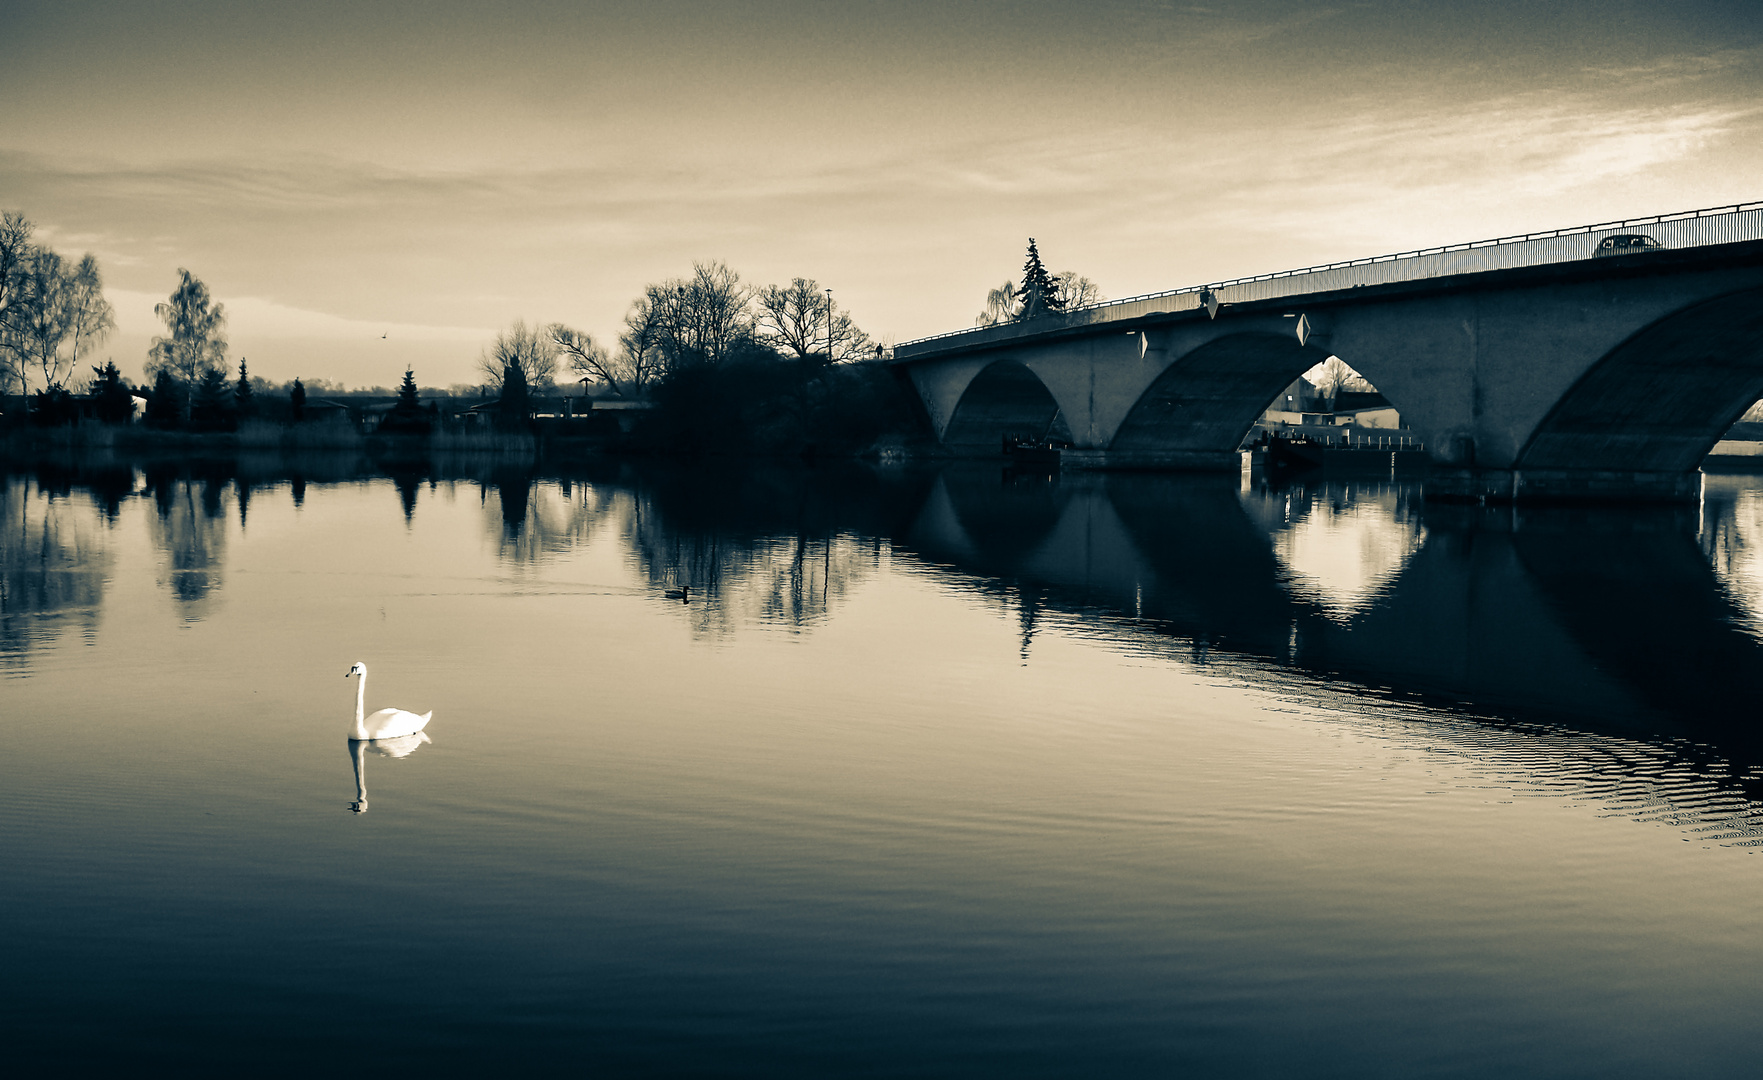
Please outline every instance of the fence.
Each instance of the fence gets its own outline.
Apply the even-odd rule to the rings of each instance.
[[[1374,285],[1423,280],[1482,271],[1550,265],[1590,259],[1604,237],[1641,232],[1658,242],[1660,250],[1675,250],[1763,239],[1763,201],[1454,244],[1185,287],[1104,302],[1035,320],[1052,328],[1056,319],[1072,325],[1136,317],[1143,314],[1197,310],[1208,291],[1222,304],[1296,296]],[[896,350],[939,340],[986,332],[990,327],[954,331],[901,343]]]

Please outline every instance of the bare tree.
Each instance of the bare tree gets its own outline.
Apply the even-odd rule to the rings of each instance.
[[[1332,404],[1342,390],[1356,391],[1372,389],[1371,384],[1337,356],[1331,356],[1304,373],[1304,378],[1315,387],[1319,396]]]
[[[1060,301],[1062,310],[1069,311],[1081,307],[1102,302],[1104,298],[1098,286],[1088,278],[1080,275],[1073,271],[1064,271],[1053,276],[1054,294]]]
[[[7,211],[0,215],[0,395],[6,394],[15,382],[22,388],[24,384],[24,368],[19,347],[21,340],[15,321],[18,314],[17,295],[19,271],[29,248],[29,239],[34,227],[19,212]]]
[[[1015,299],[1016,287],[1014,281],[1007,279],[1001,287],[989,291],[986,296],[985,309],[976,320],[976,325],[985,326],[996,325],[1013,320],[1016,312],[1016,303]]]
[[[628,365],[624,365],[590,335],[559,323],[553,323],[545,329],[557,353],[573,373],[585,379],[604,383],[621,397],[629,396],[632,380]]]
[[[147,379],[154,380],[162,369],[179,382],[185,391],[185,416],[189,412],[197,385],[211,371],[225,372],[227,340],[223,333],[225,318],[224,306],[213,302],[206,286],[186,269],[179,268],[180,283],[166,302],[156,305],[155,313],[167,326],[168,336],[153,338],[145,371]]]
[[[666,372],[667,354],[663,348],[663,321],[647,291],[644,296],[637,299],[626,314],[624,327],[619,336],[619,352],[616,363],[625,376],[625,384],[638,395],[651,383]]]
[[[648,285],[626,320],[627,351],[633,356],[646,355],[657,376],[693,364],[719,365],[737,345],[752,339],[755,328],[748,289],[740,282],[739,275],[720,261],[695,263],[692,277]]]
[[[552,382],[556,369],[557,354],[555,345],[546,329],[536,326],[530,327],[522,320],[517,320],[508,331],[500,333],[492,344],[480,357],[478,368],[486,376],[486,385],[501,388],[506,368],[513,367],[520,372],[527,387],[531,388]]]
[[[61,380],[61,346],[68,333],[65,283],[66,271],[59,255],[47,248],[31,247],[26,250],[13,274],[8,325],[9,347],[16,359],[17,374],[23,389],[29,390],[31,373],[40,373],[43,390],[57,389]]]
[[[64,280],[68,354],[65,365],[71,370],[115,329],[114,312],[104,296],[101,276],[94,256],[88,252]]]
[[[95,258],[88,252],[77,265],[70,268],[58,254],[46,248],[27,247],[9,277],[6,331],[7,353],[12,357],[11,372],[26,389],[32,369],[40,376],[43,390],[64,389],[66,380],[77,368],[77,364],[114,328],[113,312],[102,295],[102,283]]]
[[[678,310],[683,322],[675,336],[678,348],[675,358],[715,365],[723,361],[735,346],[753,337],[754,324],[749,305],[750,295],[736,272],[719,260],[695,263],[693,274],[677,292],[683,301]]]
[[[768,286],[757,293],[758,318],[756,329],[758,340],[781,352],[792,352],[800,361],[821,355],[834,364],[873,356],[873,342],[852,320],[847,312],[839,311],[829,290],[824,290],[812,279],[794,278],[788,287]]]

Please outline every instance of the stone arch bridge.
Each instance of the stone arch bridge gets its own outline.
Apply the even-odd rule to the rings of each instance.
[[[911,378],[940,441],[959,455],[997,454],[1004,434],[1044,431],[1069,443],[1067,465],[1107,468],[1237,469],[1239,444],[1279,391],[1315,363],[1335,354],[1384,392],[1434,462],[1428,495],[1512,501],[1594,498],[1693,499],[1700,493],[1700,462],[1726,429],[1763,393],[1763,202],[1416,252],[1179,290],[901,344],[892,362]]]

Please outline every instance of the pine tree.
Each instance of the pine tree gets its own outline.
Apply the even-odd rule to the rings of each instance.
[[[381,423],[380,430],[391,433],[425,434],[430,428],[430,415],[422,408],[418,399],[418,389],[412,370],[407,368],[394,407]]]
[[[1016,320],[1025,320],[1040,315],[1062,311],[1065,305],[1050,275],[1043,265],[1034,239],[1030,237],[1023,273],[1022,283],[1013,296],[1022,304],[1015,316]]]
[[[420,405],[418,399],[418,388],[414,379],[413,370],[407,367],[403,380],[398,393],[397,409],[409,413],[414,413],[420,411]]]
[[[241,357],[240,374],[234,390],[236,412],[241,417],[248,417],[253,411],[254,404],[253,397],[253,390],[248,377],[245,358]]]
[[[168,428],[176,427],[181,417],[184,396],[170,371],[162,368],[157,372],[146,410],[146,422],[152,426]]]
[[[290,403],[293,422],[298,423],[303,422],[306,399],[306,391],[300,379],[296,377],[290,392]]]
[[[117,424],[129,422],[133,414],[134,400],[127,387],[123,384],[119,371],[112,360],[102,368],[92,368],[97,377],[94,389],[99,419],[104,423]]]
[[[525,429],[529,421],[528,389],[525,376],[520,367],[512,364],[505,367],[499,403],[500,420],[503,426],[511,430]]]
[[[212,367],[203,376],[195,392],[191,413],[191,424],[198,430],[229,430],[235,419],[233,411],[233,395],[224,371]]]

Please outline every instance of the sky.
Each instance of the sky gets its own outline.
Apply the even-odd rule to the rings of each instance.
[[[356,385],[395,385],[408,364],[424,386],[470,381],[483,348],[515,319],[567,323],[609,342],[644,285],[689,273],[694,260],[724,260],[754,286],[813,277],[875,338],[893,343],[972,325],[988,290],[1018,276],[1031,235],[1050,269],[1087,275],[1111,298],[1419,247],[1763,199],[1763,23],[1752,0],[1737,2],[1270,2],[802,0],[683,2],[161,3],[6,0],[0,7],[0,207],[24,212],[49,247],[98,256],[119,330],[96,351],[137,379],[178,268],[189,268],[227,306],[231,359],[272,380],[321,377]]]

